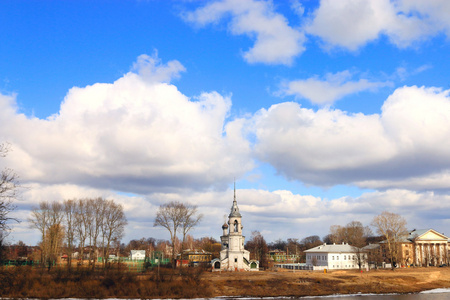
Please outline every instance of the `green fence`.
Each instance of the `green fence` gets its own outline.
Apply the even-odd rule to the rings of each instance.
[[[121,257],[119,265],[117,264],[118,260],[114,261],[109,260],[110,266],[112,268],[119,268],[131,272],[143,272],[154,267],[158,266],[157,262],[149,260],[147,261],[143,260],[137,261],[132,261],[128,259],[124,260]],[[24,266],[28,266],[32,268],[47,268],[49,267],[48,263],[43,265],[38,261],[20,261],[10,260],[1,262],[1,266],[2,265],[7,268],[10,267]],[[52,261],[51,266],[53,268],[67,268],[67,263],[65,262],[57,263]],[[103,268],[103,263],[100,258],[96,265],[96,269],[100,269]],[[162,261],[160,261],[160,264],[169,264],[171,259],[165,259]],[[84,264],[84,266],[88,267],[88,264]]]

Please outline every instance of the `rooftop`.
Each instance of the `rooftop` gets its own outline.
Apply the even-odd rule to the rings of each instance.
[[[346,243],[341,243],[343,244],[323,244],[319,246],[309,249],[303,252],[319,252],[323,253],[336,252],[342,252],[353,253],[359,248],[350,245]]]

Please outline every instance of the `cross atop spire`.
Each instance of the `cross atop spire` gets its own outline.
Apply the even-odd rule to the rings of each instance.
[[[232,202],[236,202],[236,188],[235,179],[234,181],[234,201]]]

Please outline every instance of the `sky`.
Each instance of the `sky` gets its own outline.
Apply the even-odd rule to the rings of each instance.
[[[121,1],[38,1],[6,0],[0,2],[0,140],[12,147],[7,157],[0,159],[0,168],[12,168],[19,176],[23,187],[11,216],[19,219],[9,237],[11,242],[23,241],[31,246],[40,241],[39,233],[29,227],[30,210],[41,202],[90,197],[104,197],[122,204],[128,221],[123,242],[144,237],[170,239],[166,229],[152,226],[159,205],[174,201],[197,205],[204,219],[191,233],[196,238],[207,236],[219,239],[222,225],[231,209],[234,182],[245,235],[258,231],[270,242],[281,239],[328,235],[331,225],[345,225],[354,220],[368,226],[374,217],[386,210],[405,217],[409,230],[431,228],[450,236],[450,2],[446,0],[412,0],[268,1],[246,0],[194,1],[125,0]]]

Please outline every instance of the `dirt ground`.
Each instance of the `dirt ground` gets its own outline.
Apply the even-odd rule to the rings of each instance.
[[[203,279],[211,288],[213,296],[240,296],[255,297],[324,295],[341,294],[372,293],[413,293],[436,288],[450,288],[450,268],[446,267],[442,268],[431,267],[429,268],[408,268],[392,270],[375,270],[361,272],[356,270],[342,271],[332,271],[327,273],[316,271],[297,271],[287,270],[252,272],[215,272],[204,274]]]

